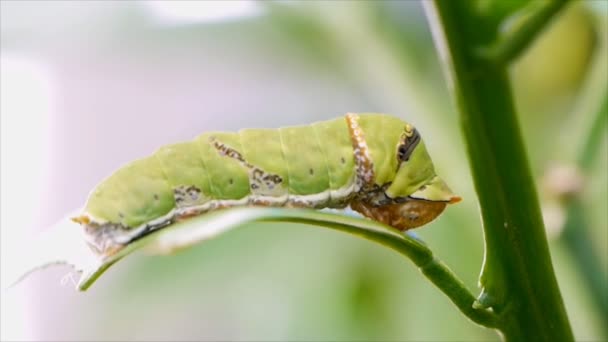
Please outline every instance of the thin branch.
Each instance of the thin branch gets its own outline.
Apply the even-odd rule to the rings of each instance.
[[[460,310],[464,314],[474,322],[480,325],[491,328],[498,328],[498,322],[497,315],[490,310],[486,309],[481,305],[477,305],[477,301],[468,290],[465,286],[451,271],[444,263],[434,258],[432,262],[419,268],[423,274],[437,286],[443,293],[447,295]]]
[[[588,222],[585,214],[586,209],[579,196],[568,196],[564,204],[567,208],[567,214],[561,238],[565,245],[572,255],[585,282],[594,298],[595,303],[604,317],[608,317],[608,285],[596,252],[593,247],[593,241],[589,235]],[[606,134],[606,127],[608,116],[608,96],[604,96],[602,105],[596,113],[587,131],[583,136],[583,143],[578,154],[578,166],[586,177],[589,173],[593,162],[597,156],[602,140]],[[608,331],[608,327],[604,327],[604,331]]]
[[[538,35],[547,25],[565,6],[569,0],[551,0],[549,1],[536,1],[531,3],[532,8],[525,8],[521,18],[515,18],[516,22],[511,29],[504,34],[495,45],[482,53],[484,57],[496,64],[502,65],[507,64],[518,58],[532,43],[536,39]]]
[[[578,161],[578,165],[584,172],[588,172],[594,159],[596,158],[598,151],[601,145],[601,141],[606,133],[608,114],[608,95],[604,97],[603,102],[588,128],[588,132],[585,134],[585,138],[580,150]]]
[[[409,258],[433,284],[437,286],[458,308],[464,314],[475,323],[490,328],[497,328],[497,316],[491,311],[476,305],[476,299],[459,278],[440,260],[435,257],[432,252],[422,241],[407,234],[399,234],[405,238],[398,238],[392,233],[387,234],[384,230],[376,230],[371,234],[367,232],[361,235],[361,227],[370,225],[377,226],[376,222],[366,220],[354,227],[350,224],[335,222],[310,220],[307,216],[279,218],[279,221],[304,223],[331,228],[357,235],[386,246]],[[277,221],[276,219],[268,220],[263,221]]]

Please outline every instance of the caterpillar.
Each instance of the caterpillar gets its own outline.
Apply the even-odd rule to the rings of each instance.
[[[401,230],[415,228],[430,222],[443,212],[447,204],[460,201],[460,197],[454,195],[445,182],[435,174],[434,166],[417,129],[398,118],[384,114],[349,114],[341,117],[308,125],[271,129],[243,129],[235,133],[227,132],[204,133],[192,140],[162,147],[149,156],[132,162],[124,166],[97,185],[89,195],[82,215],[71,219],[83,226],[87,243],[97,253],[103,256],[111,255],[138,238],[183,219],[222,208],[241,206],[264,206],[318,208],[344,208],[348,206],[365,216]]]

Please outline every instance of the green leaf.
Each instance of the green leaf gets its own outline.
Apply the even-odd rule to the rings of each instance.
[[[30,267],[61,263],[71,264],[83,274],[76,287],[82,291],[88,289],[108,268],[137,250],[142,249],[159,254],[168,254],[191,246],[238,228],[247,229],[247,224],[253,222],[284,223],[300,223],[307,226],[333,229],[354,235],[375,242],[392,249],[410,259],[421,271],[432,282],[451,299],[458,308],[473,321],[485,326],[494,327],[496,318],[493,313],[479,306],[475,298],[447,267],[444,263],[434,257],[432,252],[425,243],[412,235],[403,233],[390,227],[371,220],[304,209],[260,208],[235,208],[208,213],[185,220],[150,234],[130,244],[112,256],[101,259],[90,250],[83,249],[84,243],[79,226],[66,218],[52,228],[50,232],[35,244],[41,248],[39,255],[32,257],[24,265]]]

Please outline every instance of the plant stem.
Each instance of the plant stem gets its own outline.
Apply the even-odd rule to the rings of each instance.
[[[593,242],[589,234],[585,214],[586,210],[580,198],[575,195],[566,199],[567,214],[561,238],[576,263],[581,274],[593,297],[594,302],[603,317],[608,317],[608,285],[593,247]],[[606,133],[606,125],[608,117],[608,96],[604,96],[602,105],[595,115],[586,134],[582,137],[583,143],[579,152],[577,164],[584,176],[588,176],[594,159],[597,155],[602,139]],[[608,327],[604,326],[604,331],[608,331]]]
[[[478,47],[491,45],[497,39],[497,26],[492,26],[480,18],[467,1],[434,0],[425,3],[427,12],[437,47],[444,59],[448,81],[459,108],[461,123],[468,151],[469,159],[480,204],[485,235],[485,258],[480,282],[483,287],[481,303],[492,308],[499,316],[498,328],[503,332],[507,340],[572,341],[573,336],[553,270],[535,187],[528,163],[514,107],[506,66],[480,58],[476,53]],[[524,43],[512,44],[523,48]],[[539,32],[540,28],[528,33]],[[508,51],[519,51],[513,48]]]
[[[513,28],[508,31],[499,39],[497,44],[492,46],[487,53],[488,58],[497,64],[507,64],[516,59],[527,49],[537,36],[539,32],[543,30],[555,15],[567,4],[568,0],[553,0],[549,1],[536,1],[529,4],[529,8],[524,8],[519,21],[515,23]]]
[[[600,317],[608,317],[608,289],[605,276],[602,271],[602,267],[595,252],[594,243],[589,235],[587,231],[587,222],[585,216],[585,208],[578,197],[568,201],[567,216],[561,238],[577,266],[577,270],[585,281],[585,284],[588,288],[595,306],[600,310]],[[607,332],[608,328],[605,324],[602,329]]]
[[[465,286],[452,272],[444,263],[437,259],[434,259],[426,265],[418,265],[423,274],[446,295],[447,295],[463,314],[476,323],[489,328],[497,328],[497,316],[491,311],[486,308],[481,307],[473,295],[468,290]]]
[[[590,125],[586,134],[583,138],[584,142],[581,147],[578,156],[578,166],[585,172],[589,172],[593,162],[597,155],[601,140],[605,136],[606,132],[608,115],[608,95],[604,96],[602,105],[596,113]]]

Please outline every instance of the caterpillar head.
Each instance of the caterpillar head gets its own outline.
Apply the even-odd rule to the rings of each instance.
[[[461,198],[453,193],[444,181],[436,175],[432,161],[417,130],[410,125],[406,123],[400,138],[395,147],[395,156],[398,167],[394,180],[384,191],[384,196],[389,199],[389,203],[380,205],[362,200],[352,204],[352,208],[373,219],[387,224],[401,230],[405,230],[418,227],[430,222],[440,215],[448,204],[460,202]]]

